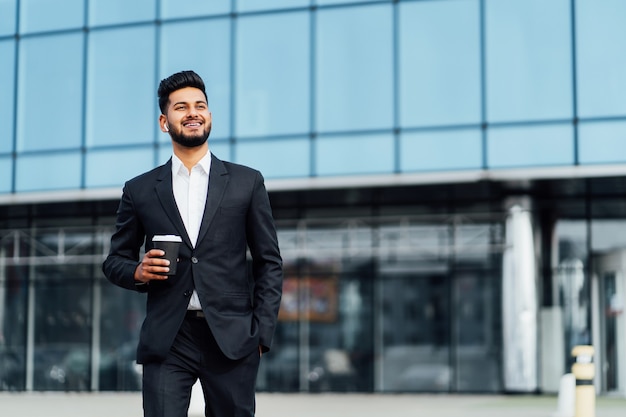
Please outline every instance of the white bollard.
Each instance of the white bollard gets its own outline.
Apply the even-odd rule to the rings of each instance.
[[[562,376],[560,380],[558,399],[558,408],[553,417],[575,417],[575,408],[576,378],[571,372]]]

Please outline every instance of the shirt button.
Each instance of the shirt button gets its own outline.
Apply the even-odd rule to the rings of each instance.
[[[196,257],[192,257],[191,260],[192,263],[196,264],[198,263],[198,259]]]

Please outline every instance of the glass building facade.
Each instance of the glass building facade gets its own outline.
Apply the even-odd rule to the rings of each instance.
[[[257,387],[266,391],[459,392],[553,392],[571,363],[570,349],[577,344],[594,344],[600,371],[596,381],[598,391],[626,394],[626,360],[616,353],[626,349],[626,323],[622,313],[626,287],[626,73],[626,2],[614,0],[227,0],[180,2],[172,0],[0,0],[0,390],[138,390],[141,370],[134,363],[134,349],[144,310],[144,296],[112,287],[101,274],[123,181],[165,162],[171,155],[170,137],[158,130],[156,92],[159,80],[179,70],[193,69],[205,79],[214,123],[209,146],[217,157],[257,168],[264,174],[275,214],[286,271],[280,322],[272,352],[263,359]]]

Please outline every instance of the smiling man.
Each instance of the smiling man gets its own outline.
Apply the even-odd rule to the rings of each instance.
[[[206,417],[252,417],[255,412],[255,385],[261,354],[269,350],[277,320],[282,288],[282,265],[271,208],[262,175],[257,170],[220,160],[210,153],[208,142],[212,121],[203,80],[194,71],[182,71],[161,81],[158,91],[160,111],[159,125],[172,139],[173,156],[167,163],[129,181],[125,184],[117,215],[116,229],[111,239],[110,253],[103,264],[103,271],[111,282],[123,288],[147,293],[147,306],[137,351],[137,362],[143,364],[143,405],[145,417],[187,417],[193,384],[199,379],[203,389]],[[165,253],[151,245],[154,235],[176,235],[182,237],[175,275],[168,275],[170,263],[162,258]],[[247,249],[252,257],[252,277],[248,273]],[[140,260],[141,246],[146,253]]]

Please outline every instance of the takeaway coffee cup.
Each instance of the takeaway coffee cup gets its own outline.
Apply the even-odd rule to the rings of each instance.
[[[171,235],[155,235],[152,240],[154,248],[163,250],[165,254],[162,258],[170,260],[169,271],[166,275],[171,276],[176,274],[178,259],[179,247],[182,241],[181,236]]]

